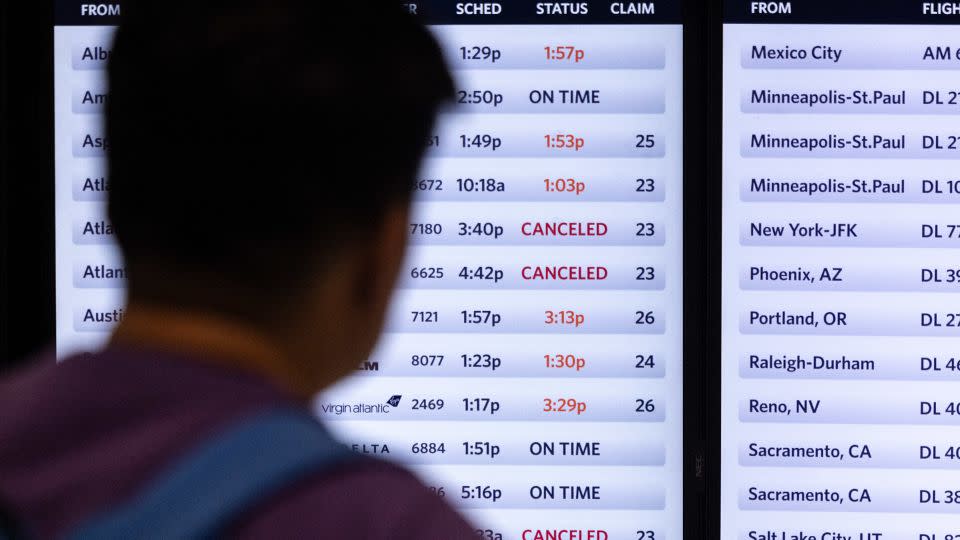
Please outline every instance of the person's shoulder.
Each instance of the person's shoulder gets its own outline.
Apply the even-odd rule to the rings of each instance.
[[[23,418],[24,413],[34,411],[42,395],[47,392],[56,374],[56,360],[53,351],[44,351],[27,359],[12,369],[0,375],[0,410],[5,411],[4,419],[11,420]]]
[[[23,359],[5,372],[0,373],[0,387],[11,388],[17,386],[22,386],[32,384],[36,384],[40,378],[48,375],[55,368],[56,362],[55,354],[51,348],[32,355]]]
[[[405,469],[379,460],[359,457],[334,470],[316,474],[289,488],[252,510],[250,514],[237,523],[231,538],[315,538],[317,533],[323,532],[324,537],[378,540],[384,539],[451,540],[472,540],[476,538],[475,529],[439,496]]]

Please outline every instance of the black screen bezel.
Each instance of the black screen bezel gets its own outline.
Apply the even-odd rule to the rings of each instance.
[[[697,535],[693,538],[718,538],[720,529],[721,348],[722,148],[722,37],[721,2],[717,0],[688,0],[685,16],[684,89],[684,330],[685,454],[687,461],[685,484],[686,527]]]
[[[28,357],[52,345],[55,323],[54,182],[53,59],[53,6],[46,2],[3,2],[2,15],[2,76],[3,110],[1,114],[4,134],[0,146],[2,168],[2,225],[2,286],[4,298],[0,299],[0,341],[3,345],[0,370],[10,369],[25,362]]]

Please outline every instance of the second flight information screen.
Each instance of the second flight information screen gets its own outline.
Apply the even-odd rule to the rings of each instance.
[[[415,186],[417,196],[408,233],[411,245],[380,346],[348,381],[315,398],[314,411],[356,451],[408,464],[440,495],[466,512],[489,539],[654,540],[682,538],[681,458],[682,454],[682,37],[679,2],[660,0],[644,2],[437,2],[405,4],[436,34],[458,84],[456,103],[442,114]],[[57,281],[57,340],[60,357],[99,346],[123,315],[124,268],[102,209],[110,187],[101,118],[108,92],[103,83],[118,6],[62,2],[55,34]]]
[[[723,179],[722,510],[724,539],[933,540],[960,538],[960,394],[957,390],[960,353],[960,179],[960,5],[948,2],[772,2],[728,1],[724,11]]]

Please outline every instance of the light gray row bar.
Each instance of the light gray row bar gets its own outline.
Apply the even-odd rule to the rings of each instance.
[[[898,437],[870,435],[823,439],[808,433],[798,433],[791,436],[771,438],[763,436],[746,438],[738,447],[740,465],[750,467],[786,467],[797,468],[814,467],[872,469],[877,468],[960,469],[960,446],[954,437],[940,433],[934,433],[914,440]]]
[[[757,174],[749,177],[743,176],[740,181],[740,197],[743,202],[848,203],[900,203],[955,204],[960,203],[960,179],[948,176],[951,169],[948,165],[940,175],[932,174],[925,176],[910,175],[896,176],[885,173],[868,174],[857,177],[842,174],[834,176],[811,175],[806,177],[780,174]]]
[[[862,380],[941,381],[960,382],[960,348],[952,348],[933,342],[913,353],[864,347],[827,345],[817,348],[792,346],[785,344],[780,347],[765,347],[753,346],[739,356],[739,375],[746,379],[782,379]]]
[[[567,426],[555,424],[539,424],[535,429],[523,430],[523,436],[495,424],[473,424],[468,432],[461,425],[432,422],[387,422],[379,429],[369,422],[344,423],[338,426],[338,437],[352,442],[354,451],[410,465],[472,465],[495,466],[500,465],[547,466],[663,466],[666,462],[664,440],[644,430],[636,430],[632,424],[626,426],[607,423],[581,425],[573,435]]]

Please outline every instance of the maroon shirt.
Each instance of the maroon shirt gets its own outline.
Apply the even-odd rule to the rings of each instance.
[[[58,365],[51,356],[41,358],[31,367],[0,381],[0,502],[41,539],[62,537],[93,515],[129,500],[176,459],[231,424],[272,407],[298,405],[291,397],[259,378],[237,371],[165,353],[113,348],[102,353],[75,356]],[[383,462],[360,458],[333,470],[312,474],[269,498],[231,528],[228,538],[315,538],[453,540],[477,538],[470,525],[404,469]]]

